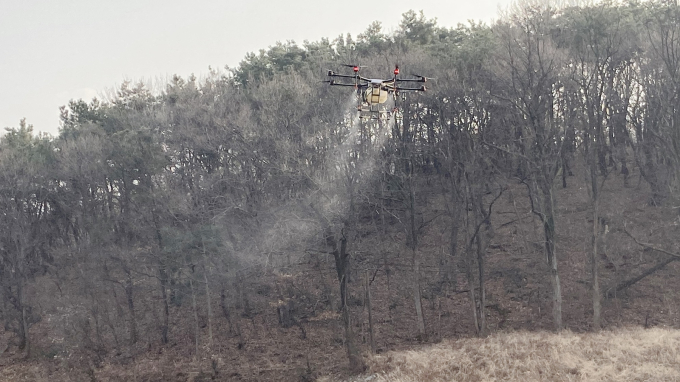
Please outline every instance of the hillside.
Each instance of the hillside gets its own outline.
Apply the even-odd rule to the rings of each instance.
[[[423,294],[428,336],[425,343],[442,343],[431,348],[416,336],[412,299],[406,280],[411,276],[407,268],[399,266],[404,249],[389,243],[380,244],[371,224],[364,224],[363,246],[379,254],[386,250],[391,270],[389,280],[385,271],[371,268],[369,253],[358,259],[349,297],[354,326],[364,354],[369,353],[363,270],[369,270],[377,357],[367,357],[371,370],[385,380],[422,380],[422,370],[432,371],[433,380],[445,380],[452,375],[446,360],[455,359],[461,373],[473,380],[503,375],[519,379],[521,373],[535,373],[540,369],[561,380],[595,380],[596,376],[645,376],[649,367],[661,372],[679,361],[669,344],[677,344],[679,336],[674,330],[612,329],[631,327],[677,327],[680,297],[674,262],[603,303],[603,323],[608,330],[601,334],[588,333],[591,311],[584,243],[589,228],[587,192],[577,177],[570,177],[567,189],[558,188],[558,249],[563,280],[565,325],[570,332],[556,336],[541,332],[551,329],[549,289],[534,219],[530,215],[523,185],[515,185],[506,196],[494,208],[494,236],[488,251],[487,309],[491,339],[476,339],[463,275],[459,273],[457,285],[446,286],[448,291],[433,293],[440,285],[436,262],[444,244],[441,235],[448,223],[443,219],[429,226],[422,246]],[[91,349],[73,348],[70,355],[59,350],[74,339],[56,338],[51,334],[65,329],[67,335],[82,335],[83,329],[63,321],[64,315],[50,314],[32,329],[39,339],[34,345],[39,355],[28,361],[6,353],[1,356],[0,380],[27,381],[49,380],[62,381],[89,379],[101,381],[151,380],[295,380],[301,378],[342,379],[347,373],[340,318],[332,301],[337,298],[333,266],[328,255],[282,253],[268,265],[253,268],[240,279],[241,288],[229,320],[217,319],[213,349],[204,348],[201,360],[192,358],[192,337],[186,336],[164,346],[155,345],[152,333],[142,333],[143,346],[107,356],[94,363],[83,358]],[[605,181],[603,215],[613,222],[601,267],[603,286],[612,285],[657,262],[661,254],[638,247],[623,231],[623,227],[647,241],[672,250],[678,227],[675,209],[648,206],[649,192],[643,184],[625,189],[618,177]],[[177,332],[192,332],[191,312],[186,304],[171,311]],[[294,323],[284,328],[276,309],[284,303],[291,308]],[[659,354],[659,369],[637,357],[642,353]],[[544,370],[541,365],[553,363],[551,358],[531,358],[538,352],[555,355],[562,362]],[[516,356],[535,366],[527,369],[514,368],[510,362]],[[441,194],[432,191],[426,203],[431,206],[441,202]],[[442,351],[441,364],[422,367],[422,359],[438,359]],[[493,362],[500,353],[508,355],[503,364]],[[506,224],[516,218],[515,205],[523,223]],[[396,223],[388,231],[391,235],[400,236]],[[202,310],[199,318],[205,328],[206,312]],[[469,354],[466,362],[456,352]],[[563,348],[575,349],[560,355]],[[202,344],[208,342],[203,331]],[[663,374],[670,381],[672,374]]]

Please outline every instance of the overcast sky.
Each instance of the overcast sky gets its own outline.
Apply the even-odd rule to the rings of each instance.
[[[247,53],[268,47],[279,41],[317,41],[323,37],[334,38],[341,34],[351,33],[354,37],[365,30],[372,21],[380,21],[386,33],[397,28],[403,13],[409,10],[423,10],[427,19],[436,18],[439,26],[452,27],[471,19],[488,23],[498,15],[499,7],[506,8],[510,0],[446,1],[442,0],[342,1],[328,2],[309,0],[271,1],[245,0],[119,0],[113,1],[91,0],[0,0],[0,128],[18,126],[22,117],[37,130],[57,135],[59,122],[59,106],[67,104],[70,99],[91,99],[119,86],[125,80],[163,80],[176,73],[184,78],[193,73],[200,77],[209,68],[236,67]]]

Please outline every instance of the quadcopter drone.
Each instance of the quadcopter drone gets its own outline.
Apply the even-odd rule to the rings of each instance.
[[[400,72],[398,64],[396,65],[391,79],[373,79],[362,77],[358,72],[363,66],[343,64],[343,66],[352,68],[354,74],[340,74],[330,70],[326,73],[331,79],[323,82],[329,83],[332,86],[341,86],[354,87],[359,97],[359,104],[357,108],[359,112],[368,112],[360,114],[363,117],[369,116],[374,119],[379,119],[384,116],[389,117],[397,108],[390,111],[386,110],[385,103],[391,97],[396,101],[399,97],[400,92],[423,92],[427,90],[424,84],[420,88],[404,87],[400,85],[403,83],[425,83],[430,78],[414,74],[412,75],[417,78],[402,79],[398,77]],[[348,83],[346,79],[353,79],[353,83]]]

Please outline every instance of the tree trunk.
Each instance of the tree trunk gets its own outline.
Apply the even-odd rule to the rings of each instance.
[[[593,225],[591,243],[592,247],[591,256],[591,264],[593,311],[593,330],[598,331],[601,326],[600,320],[601,310],[601,297],[599,285],[598,270],[598,250],[599,226],[599,193],[596,174],[591,166],[591,177],[593,194]]]
[[[212,315],[212,307],[210,293],[210,288],[207,276],[207,268],[204,271],[204,278],[206,298],[207,308],[207,312],[208,338],[208,344],[210,348],[212,348],[213,342]]]
[[[479,230],[477,237],[477,257],[479,276],[478,274],[479,282],[479,296],[480,301],[479,308],[479,334],[482,338],[486,336],[486,317],[485,306],[486,302],[485,287],[485,267],[484,254],[486,250],[486,244],[483,231],[483,228]]]
[[[370,289],[369,274],[366,270],[365,276],[366,304],[368,312],[369,336],[370,346],[372,354],[375,354],[375,346],[373,324],[372,311],[371,296]]]
[[[159,277],[162,300],[163,308],[163,317],[161,327],[161,340],[163,344],[168,344],[169,320],[169,301],[167,291],[168,277],[166,265],[162,260],[159,260]],[[160,251],[159,258],[163,250],[163,243],[159,219],[156,210],[156,201],[154,197],[153,202],[152,217],[154,224],[157,244]]]
[[[490,211],[491,205],[489,205],[489,213],[486,212],[483,201],[483,192],[481,188],[471,187],[474,194],[470,195],[474,212],[475,232],[474,239],[476,243],[476,254],[478,274],[479,290],[479,301],[478,314],[479,322],[478,333],[481,338],[487,336],[486,317],[486,313],[485,309],[486,305],[485,274],[485,256],[489,240],[493,233],[490,221]]]
[[[208,344],[210,348],[212,348],[213,342],[212,316],[212,308],[210,292],[210,287],[208,277],[208,272],[209,268],[208,263],[208,258],[205,249],[204,239],[205,238],[201,237],[202,249],[203,250],[204,270],[203,274],[204,276],[205,291],[206,295],[207,311],[208,338]]]
[[[19,312],[21,316],[19,324],[20,325],[19,332],[20,341],[19,348],[23,350],[26,358],[30,357],[31,347],[29,332],[28,316],[26,310],[25,292],[23,286],[23,284],[20,279],[17,285],[17,295],[19,303],[18,305],[20,312]]]
[[[424,314],[423,314],[421,293],[420,286],[420,262],[415,249],[416,248],[412,249],[413,263],[413,275],[414,279],[413,281],[414,299],[417,318],[418,336],[420,340],[424,340],[426,336]]]
[[[230,311],[227,305],[226,294],[224,285],[221,290],[220,296],[222,312],[229,325],[230,332],[235,332],[238,338],[238,348],[242,349],[245,344],[238,319],[238,318],[232,322]]]
[[[167,290],[167,271],[164,264],[159,264],[159,277],[162,300],[163,307],[163,315],[161,327],[161,340],[163,344],[168,344],[169,324],[169,304]]]
[[[657,207],[663,202],[667,196],[661,181],[657,173],[659,165],[655,163],[655,158],[654,150],[651,143],[647,141],[641,142],[645,159],[644,165],[640,167],[641,173],[646,181],[649,182],[652,193],[652,199],[649,203]]]
[[[556,331],[562,331],[562,303],[561,288],[558,270],[557,257],[555,246],[555,219],[552,183],[547,181],[544,176],[541,183],[536,182],[535,188],[531,191],[539,197],[538,202],[532,200],[532,203],[537,204],[540,210],[536,211],[540,218],[543,225],[546,261],[549,268],[552,293],[553,317],[554,327]]]
[[[336,264],[336,271],[340,288],[341,310],[347,304],[347,284],[349,264],[349,254],[346,252],[347,240],[343,232],[343,236],[340,240],[340,248],[337,248],[337,243],[334,237],[331,238],[335,244],[335,248],[333,252]]]
[[[193,279],[190,275],[189,280],[190,288],[192,300],[192,307],[194,319],[194,327],[195,357],[198,357],[199,351],[199,321],[197,308],[196,297],[195,289],[193,283]]]
[[[356,348],[354,336],[352,331],[351,324],[349,307],[345,305],[342,311],[342,315],[345,338],[346,351],[347,353],[349,363],[349,367],[352,372],[357,373],[364,371],[365,365],[357,347]]]
[[[354,335],[352,328],[350,312],[349,306],[344,302],[342,309],[342,315],[344,331],[346,350],[348,358],[350,370],[354,373],[364,372],[365,368],[365,364],[356,345]],[[346,277],[341,281],[344,285],[343,289],[347,292],[347,285],[348,281]]]
[[[133,282],[132,277],[130,272],[126,269],[127,276],[125,284],[125,290],[128,307],[129,311],[130,321],[130,345],[135,344],[138,340],[137,328],[136,317],[134,308],[133,291]]]
[[[544,214],[543,219],[546,253],[550,270],[551,285],[553,292],[552,300],[553,306],[553,316],[554,326],[556,331],[561,331],[563,327],[562,324],[562,303],[561,288],[558,270],[557,257],[555,247],[555,229],[554,210],[552,185],[545,185],[544,192]]]
[[[336,270],[340,286],[341,304],[342,317],[344,330],[345,343],[350,369],[354,372],[360,372],[365,369],[365,365],[356,346],[351,324],[350,310],[347,304],[348,292],[348,276],[350,256],[347,250],[347,237],[349,229],[349,223],[345,222],[341,236],[339,245],[330,227],[326,227],[326,238],[327,244],[333,248],[333,253],[336,264]]]
[[[475,291],[476,287],[475,286],[473,271],[472,272],[474,261],[468,247],[466,265],[466,273],[470,299],[473,316],[473,321],[476,334],[480,336],[480,328],[478,316],[477,301]]]
[[[448,259],[442,262],[445,267],[444,272],[445,276],[445,280],[451,284],[455,291],[457,287],[457,281],[456,260],[458,253],[458,239],[460,231],[461,208],[456,196],[452,193],[451,213],[450,242],[449,253]]]
[[[680,260],[680,258],[676,257],[669,257],[668,259],[659,263],[651,268],[648,269],[639,275],[635,277],[621,282],[615,286],[607,289],[605,294],[607,298],[611,298],[615,296],[616,292],[623,290],[633,285],[644,278],[650,275],[663,268],[672,262]]]
[[[29,358],[31,354],[31,345],[29,333],[28,315],[27,314],[25,305],[22,304],[22,320],[21,318],[22,331],[24,335],[24,350],[26,358]]]
[[[413,279],[412,284],[414,296],[414,301],[416,312],[418,334],[419,340],[424,340],[426,335],[425,330],[425,324],[422,303],[420,281],[420,262],[417,254],[418,240],[418,234],[415,221],[416,209],[415,187],[412,170],[414,165],[410,163],[411,172],[409,174],[409,209],[411,245],[413,269]]]

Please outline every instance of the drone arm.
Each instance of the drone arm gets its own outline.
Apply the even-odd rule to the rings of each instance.
[[[400,91],[423,91],[423,92],[427,90],[425,86],[423,85],[422,87],[418,88],[409,88],[395,87],[395,90]]]
[[[357,85],[353,84],[340,83],[330,82],[329,85],[334,86],[343,86],[350,87],[365,88],[366,86],[361,84]]]
[[[328,76],[330,77],[347,78],[357,78],[357,76],[351,75],[339,74],[332,72],[329,71]]]
[[[397,82],[423,82],[421,83],[427,82],[427,78],[425,77],[421,77],[423,78],[415,79],[397,79]]]

